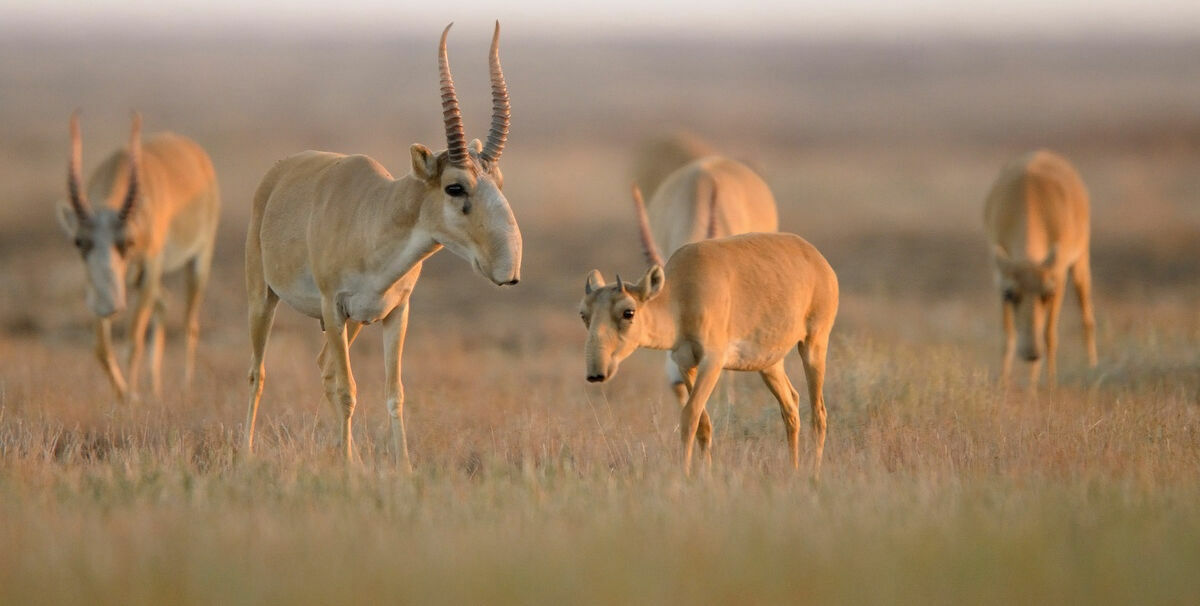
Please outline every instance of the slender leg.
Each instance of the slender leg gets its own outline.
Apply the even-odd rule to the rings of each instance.
[[[326,353],[326,360],[333,367],[334,373],[333,380],[325,382],[325,390],[328,398],[341,413],[341,447],[345,460],[350,463],[353,459],[352,426],[351,421],[356,402],[356,387],[350,364],[347,318],[338,310],[336,301],[324,296],[322,304],[323,321],[325,325]]]
[[[155,304],[148,330],[150,343],[150,375],[152,392],[155,398],[161,400],[162,395],[161,370],[165,337],[165,303],[160,296]]]
[[[823,456],[823,451],[827,428],[827,416],[823,393],[828,332],[812,336],[799,348],[805,372],[811,408],[811,422],[814,441],[813,477],[818,479]]]
[[[1006,385],[1010,380],[1013,363],[1015,357],[1016,341],[1015,319],[1014,316],[1015,312],[1012,304],[1002,299],[1003,326],[1004,334],[1004,345],[1002,371],[1002,380]]]
[[[140,282],[137,304],[131,320],[131,328],[129,336],[130,348],[128,369],[129,373],[129,397],[135,397],[139,387],[140,370],[145,347],[146,334],[151,316],[158,301],[161,284],[161,260],[153,259],[146,262]]]
[[[760,375],[768,388],[778,400],[785,427],[786,437],[793,468],[799,469],[799,445],[798,441],[799,429],[798,402],[799,395],[787,376],[784,369],[784,364],[781,359],[777,364],[760,371]]]
[[[338,403],[329,397],[329,390],[336,387],[336,370],[332,357],[328,353],[330,349],[326,340],[323,344],[317,359],[318,366],[321,370],[322,381],[326,388],[325,400],[331,407],[336,418],[341,419],[342,409]],[[347,347],[351,347],[364,325],[357,322],[347,322]]]
[[[1057,367],[1056,363],[1057,353],[1058,322],[1064,297],[1063,289],[1056,290],[1050,300],[1045,327],[1046,358],[1049,386],[1054,387],[1057,383]]]
[[[1072,276],[1081,309],[1085,344],[1087,349],[1089,365],[1094,368],[1098,363],[1098,359],[1094,334],[1095,322],[1092,295],[1092,283],[1089,254],[1084,254],[1082,258],[1076,262],[1072,270]]]
[[[194,376],[195,355],[199,334],[199,318],[201,304],[209,276],[211,265],[212,250],[210,246],[209,249],[194,258],[187,264],[185,272],[186,288],[185,335],[185,349],[184,382],[186,387],[190,387]]]
[[[411,471],[403,412],[405,398],[401,372],[403,347],[406,335],[409,310],[408,297],[384,319],[384,354],[386,378],[386,397],[390,418],[390,425],[394,458],[397,465],[406,471]]]
[[[111,320],[107,318],[98,318],[95,323],[96,343],[94,353],[107,374],[118,401],[123,402],[127,400],[127,385],[112,349],[111,326]]]
[[[690,475],[691,465],[691,457],[701,419],[705,410],[705,406],[715,387],[721,373],[723,362],[723,357],[719,357],[708,352],[701,359],[696,369],[696,378],[687,403],[682,410],[680,424],[682,447],[682,461],[685,475]]]
[[[250,391],[245,428],[244,448],[247,453],[252,452],[256,416],[262,393],[265,379],[265,370],[264,353],[271,330],[277,305],[279,301],[279,297],[264,284],[260,284],[261,292],[250,294],[249,315],[249,331],[252,350],[252,358],[249,373]]]
[[[699,446],[702,459],[708,467],[711,467],[712,455],[713,427],[709,413],[706,409],[702,411],[700,420],[696,433],[696,439]],[[678,388],[676,393],[681,407],[686,405],[696,379],[697,371],[695,367],[689,369],[685,372],[681,372],[679,368],[675,366],[674,372],[670,373],[672,377],[678,376],[683,378],[672,386]]]

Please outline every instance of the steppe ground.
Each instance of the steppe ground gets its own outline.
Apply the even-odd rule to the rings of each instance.
[[[347,469],[335,459],[335,421],[319,395],[317,323],[282,307],[271,342],[257,454],[238,453],[248,385],[242,246],[252,189],[277,158],[308,148],[368,153],[402,175],[413,140],[442,148],[434,55],[435,31],[419,38],[205,39],[47,37],[10,32],[0,42],[0,546],[0,603],[184,604],[203,603],[1196,603],[1200,598],[1200,239],[1200,40],[769,42],[505,40],[504,58],[514,105],[511,143],[504,157],[506,189],[525,235],[525,267],[519,288],[494,288],[447,251],[429,261],[415,295],[405,361],[406,409],[415,474],[400,475],[389,462],[379,337],[370,326],[352,351],[361,395],[355,432],[361,463]],[[778,195],[782,229],[801,234],[823,250],[840,276],[843,300],[828,360],[829,439],[820,483],[788,470],[778,410],[756,376],[727,377],[712,404],[717,448],[712,474],[687,481],[676,471],[677,412],[662,379],[662,354],[640,351],[602,388],[585,383],[576,306],[587,270],[636,276],[642,269],[627,192],[633,150],[646,136],[688,128],[759,169]],[[207,296],[196,386],[180,388],[180,281],[172,282],[167,398],[115,405],[92,354],[81,263],[53,221],[52,204],[63,195],[67,115],[83,107],[86,169],[124,140],[129,107],[143,111],[148,131],[171,128],[199,140],[213,156],[226,199],[213,283]],[[1073,157],[1092,191],[1100,366],[1086,368],[1073,297],[1064,309],[1058,389],[998,389],[999,312],[980,224],[982,196],[1004,160],[1041,145]],[[487,124],[485,31],[455,30],[451,50],[469,133],[481,136]],[[788,370],[803,393],[803,375],[793,354]]]

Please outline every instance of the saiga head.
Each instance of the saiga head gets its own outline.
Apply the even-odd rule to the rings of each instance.
[[[1045,323],[1049,307],[1060,285],[1061,274],[1056,267],[1056,249],[1052,249],[1041,263],[1029,261],[1014,261],[1002,247],[996,246],[994,251],[997,270],[997,278],[1004,304],[1011,306],[1014,312],[1018,337],[1018,350],[1022,358],[1030,362],[1039,360],[1044,349]]]
[[[439,61],[444,120],[447,140],[447,151],[435,154],[422,144],[411,145],[413,173],[428,185],[427,198],[432,198],[440,211],[434,222],[434,239],[455,254],[472,263],[476,271],[499,285],[510,285],[519,282],[522,250],[521,234],[509,204],[502,191],[503,179],[498,162],[507,138],[509,123],[509,101],[498,53],[499,25],[497,21],[491,47],[490,60],[493,107],[492,124],[485,144],[475,139],[467,145],[447,56],[446,41],[450,25],[444,30],[439,48]]]
[[[602,382],[615,375],[621,362],[640,346],[644,339],[647,324],[639,314],[648,302],[660,294],[665,283],[665,275],[662,266],[653,265],[636,285],[622,282],[618,274],[615,284],[607,285],[599,271],[595,269],[588,275],[585,286],[585,294],[580,305],[580,314],[588,333],[585,349],[586,377],[589,382]]]
[[[84,261],[89,282],[87,297],[88,306],[98,317],[108,317],[123,310],[126,303],[125,287],[128,258],[134,247],[134,236],[130,218],[140,201],[139,174],[138,170],[141,154],[140,131],[141,120],[139,114],[134,114],[127,158],[128,176],[122,204],[116,209],[103,205],[97,208],[91,206],[82,185],[81,169],[82,147],[77,111],[70,119],[71,151],[68,173],[68,199],[59,203],[56,209],[59,222],[80,253]]]

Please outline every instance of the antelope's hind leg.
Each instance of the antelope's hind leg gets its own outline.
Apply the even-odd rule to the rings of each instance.
[[[247,453],[252,452],[256,416],[263,389],[265,378],[265,368],[264,355],[279,300],[278,296],[263,283],[260,292],[251,292],[249,298],[249,328],[252,356],[249,372],[250,393],[245,428],[244,448]]]
[[[336,364],[336,356],[329,354],[333,351],[330,347],[328,339],[326,339],[318,356],[317,363],[321,371],[322,382],[324,387],[324,399],[331,407],[337,420],[344,421],[345,405],[336,395],[337,387],[338,368]],[[348,356],[348,350],[362,330],[363,324],[356,322],[346,322],[346,344]],[[343,440],[340,445],[345,445]]]
[[[199,318],[201,303],[203,298],[210,273],[212,253],[212,248],[210,245],[207,250],[193,258],[185,267],[186,292],[185,331],[185,348],[184,383],[186,387],[190,387],[194,374],[195,356],[199,335]]]
[[[779,362],[759,372],[762,379],[779,403],[785,429],[787,442],[793,469],[799,469],[799,424],[798,407],[799,395],[787,376],[784,367],[784,363],[782,359]]]
[[[362,326],[348,320],[339,310],[336,301],[329,297],[323,297],[322,306],[323,321],[325,326],[325,350],[320,357],[322,365],[332,370],[327,377],[323,377],[326,396],[338,411],[341,418],[341,449],[347,463],[353,461],[352,417],[356,403],[357,390],[351,367],[349,356],[349,345]]]
[[[823,395],[823,385],[825,376],[827,343],[829,334],[828,330],[821,334],[814,334],[805,342],[801,344],[799,348],[805,372],[811,407],[811,423],[814,440],[813,471],[814,479],[819,478],[827,429],[827,415]]]
[[[1092,294],[1092,280],[1090,268],[1090,254],[1084,254],[1082,258],[1078,260],[1071,270],[1072,278],[1078,298],[1081,310],[1084,341],[1088,356],[1089,366],[1094,367],[1098,364],[1098,358],[1095,340],[1095,321]]]
[[[671,381],[671,386],[681,408],[686,405],[696,378],[696,367],[684,371],[667,355],[668,376]],[[697,442],[700,448],[700,453],[707,465],[711,465],[712,451],[713,427],[709,413],[706,408],[702,412],[696,434]]]

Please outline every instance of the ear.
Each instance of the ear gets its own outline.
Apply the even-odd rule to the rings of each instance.
[[[1052,269],[1055,265],[1057,253],[1057,246],[1052,246],[1049,252],[1041,264],[1042,268],[1046,270]]]
[[[57,218],[60,225],[68,237],[74,237],[78,229],[78,216],[71,205],[65,200],[61,200],[56,203],[55,208]]]
[[[477,156],[481,154],[483,148],[483,144],[480,140],[476,138],[471,141],[468,145],[468,149],[472,154]]]
[[[437,176],[437,159],[435,154],[422,144],[415,143],[410,146],[410,150],[412,163],[412,172],[419,178],[427,182],[434,180]]]
[[[658,295],[661,291],[665,283],[665,273],[661,266],[656,264],[650,268],[635,287],[642,301],[647,301]]]
[[[585,294],[589,294],[605,286],[605,282],[601,274],[598,270],[593,270],[588,274],[585,286]]]

